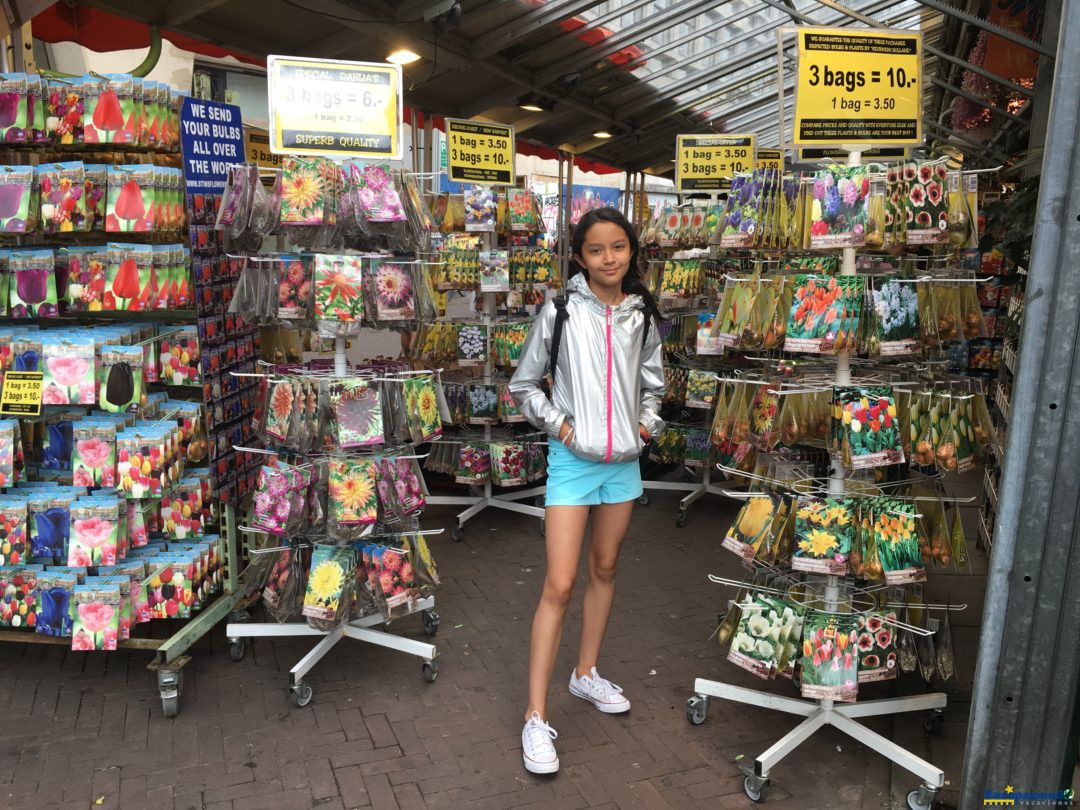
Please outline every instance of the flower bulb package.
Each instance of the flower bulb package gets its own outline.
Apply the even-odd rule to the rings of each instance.
[[[802,696],[807,698],[855,701],[858,689],[858,670],[860,655],[856,644],[859,620],[858,615],[842,615],[821,613],[809,611],[804,621],[801,666],[800,675]]]
[[[121,593],[118,583],[105,582],[94,585],[75,585],[74,592],[75,614],[72,630],[72,651],[116,650],[119,635],[121,604]]]

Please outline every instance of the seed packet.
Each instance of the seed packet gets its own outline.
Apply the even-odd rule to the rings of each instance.
[[[55,637],[71,637],[76,611],[74,599],[74,590],[79,580],[75,574],[57,570],[50,568],[37,573],[34,596],[36,611],[34,630],[40,634]]]
[[[150,232],[154,225],[152,220],[153,186],[154,167],[150,165],[109,165],[107,173],[106,232],[112,233],[123,232]],[[148,211],[152,217],[148,221]]]
[[[505,292],[510,290],[509,267],[509,261],[507,251],[502,250],[480,252],[480,292]]]
[[[308,316],[312,287],[312,263],[310,258],[292,254],[280,255],[280,283],[278,289],[278,306],[277,315],[278,319],[295,320],[302,319]]]
[[[143,384],[142,377],[142,351],[140,346],[106,346],[101,348],[98,372],[99,391],[98,396],[99,407],[106,412],[119,413],[138,410],[141,402]]]
[[[364,315],[362,277],[362,262],[360,257],[322,254],[316,254],[314,262],[315,316],[319,320],[346,322],[360,321]]]
[[[43,231],[47,234],[89,230],[84,227],[86,216],[85,195],[85,166],[80,160],[74,162],[43,164],[37,168],[40,197],[40,221]]]
[[[68,566],[110,565],[115,564],[118,546],[119,503],[115,501],[106,503],[85,499],[73,503],[70,512],[70,535],[67,560]]]
[[[836,346],[845,315],[849,308],[861,302],[864,278],[859,276],[831,277],[807,275],[798,275],[795,280],[794,291],[783,350],[794,352],[827,353],[832,351]]]
[[[27,227],[32,195],[31,191],[34,184],[34,169],[30,166],[0,166],[0,230],[6,233],[25,233],[33,229]],[[0,90],[0,108],[3,108],[2,92]],[[4,120],[0,109],[0,124]],[[4,85],[0,80],[0,88]]]
[[[112,488],[116,486],[116,424],[93,423],[84,421],[73,425],[72,433],[73,447],[71,463],[73,474],[73,482],[76,486]]]
[[[809,611],[806,617],[803,629],[803,643],[801,663],[801,693],[803,697],[815,699],[854,700],[857,694],[858,684],[859,651],[856,645],[858,626],[858,617],[854,615],[839,615]]]
[[[24,564],[29,560],[30,545],[27,533],[27,505],[25,501],[15,501],[0,501],[0,531],[4,531],[4,536],[0,543],[0,565],[11,565]]]
[[[391,321],[410,320],[416,318],[416,299],[412,275],[408,265],[386,258],[374,257],[369,260],[369,270],[373,287],[376,317],[378,321]]]
[[[488,326],[481,324],[459,324],[457,332],[457,361],[460,366],[482,365],[486,359],[488,336]]]
[[[42,347],[44,367],[42,403],[47,404],[95,404],[97,395],[95,357],[95,346],[93,340],[79,342],[74,339],[68,339],[47,335],[42,337]]]
[[[382,459],[379,465],[378,480],[380,501],[387,501],[382,504],[384,513],[390,511],[396,520],[418,513],[426,503],[422,480],[417,462],[414,458],[395,457]]]
[[[773,384],[762,384],[756,388],[750,407],[750,429],[749,440],[752,445],[762,450],[772,448],[780,438],[778,414],[781,403],[781,396],[773,388]],[[785,402],[790,401],[790,395],[784,397]]]
[[[877,556],[888,584],[902,584],[925,581],[926,575],[915,524],[915,511],[912,503],[882,497],[873,499],[863,508],[870,508],[873,520],[873,533]]]
[[[401,386],[405,404],[405,413],[410,435],[415,443],[421,443],[431,441],[442,435],[442,423],[437,393],[437,383],[432,375],[419,375],[405,379]]]
[[[852,387],[834,388],[834,452],[840,452],[846,466],[852,469],[859,469],[904,463],[904,457],[896,408],[891,387]]]
[[[381,400],[378,386],[359,380],[332,381],[329,391],[330,401],[333,410],[337,447],[344,448],[380,444],[384,442]]]
[[[458,449],[457,462],[454,475],[456,483],[475,484],[482,484],[491,478],[491,457],[487,446],[481,443],[465,443]]]
[[[851,551],[855,532],[855,510],[851,501],[799,496],[795,515],[795,543],[792,560],[792,570],[842,575],[848,571],[848,557]]]
[[[686,407],[711,409],[714,403],[717,386],[716,374],[710,371],[695,369],[691,369],[688,374],[686,400]]]
[[[18,319],[31,319],[39,317],[55,317],[58,313],[58,298],[57,294],[53,251],[49,249],[37,249],[33,250],[23,250],[11,253],[8,261],[9,289],[9,316]]]
[[[376,462],[371,459],[344,460],[337,459],[330,462],[328,466],[329,494],[328,500],[329,516],[328,528],[332,526],[362,526],[374,523],[378,515],[378,503],[376,483]]]
[[[349,582],[353,579],[355,566],[354,551],[351,546],[341,547],[317,545],[312,553],[310,571],[307,580],[301,615],[331,623],[342,613],[348,615],[348,605],[342,605],[343,599]]]
[[[907,226],[906,241],[908,245],[934,245],[945,244],[949,241],[948,224],[948,203],[946,187],[948,173],[944,160],[935,163],[925,162],[914,164],[905,164],[905,178],[913,174],[908,186],[905,202],[912,214]]]
[[[753,559],[759,548],[769,539],[780,505],[780,500],[771,496],[757,496],[746,499],[735,520],[725,535],[721,545],[746,560]]]
[[[473,186],[465,191],[464,196],[465,218],[465,232],[495,232],[497,202],[495,193],[491,188],[482,186]]]
[[[866,202],[870,189],[870,181],[867,169],[860,167],[834,167],[817,172],[813,184],[813,195],[810,245],[812,249],[862,246],[865,242],[867,218]]]

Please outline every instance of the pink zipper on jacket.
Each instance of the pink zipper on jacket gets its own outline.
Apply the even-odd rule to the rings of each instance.
[[[606,335],[607,357],[607,378],[606,385],[607,397],[606,404],[607,426],[607,446],[605,458],[605,463],[610,463],[613,451],[613,430],[612,377],[612,310],[609,305],[606,309]]]

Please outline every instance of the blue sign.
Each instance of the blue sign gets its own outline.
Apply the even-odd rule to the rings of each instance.
[[[183,102],[180,121],[184,175],[188,192],[221,193],[224,188],[229,166],[245,161],[241,112],[238,106],[186,97]]]

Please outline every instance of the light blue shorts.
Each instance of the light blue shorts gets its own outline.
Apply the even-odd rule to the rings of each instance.
[[[579,458],[557,440],[549,438],[549,450],[547,476],[546,506],[586,506],[631,501],[640,497],[643,491],[638,460],[616,463],[604,463]]]

